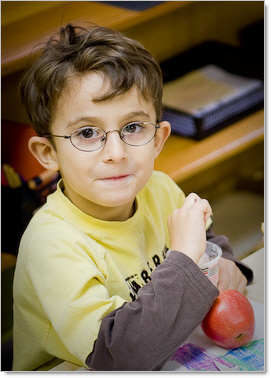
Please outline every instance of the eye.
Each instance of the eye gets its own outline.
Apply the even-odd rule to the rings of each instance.
[[[94,134],[94,130],[91,128],[84,128],[86,129],[82,129],[78,134],[78,136],[80,136],[86,139],[92,138]]]
[[[90,127],[86,127],[75,131],[74,133],[74,137],[84,139],[91,139],[99,137],[102,134],[100,133],[98,128]]]
[[[122,129],[123,134],[133,134],[138,133],[144,129],[144,125],[140,123],[131,123],[129,124],[125,126],[124,125],[123,131]]]

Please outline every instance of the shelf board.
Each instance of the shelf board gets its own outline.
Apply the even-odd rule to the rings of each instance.
[[[134,11],[95,1],[75,1],[49,2],[48,8],[42,8],[35,13],[32,8],[31,14],[22,13],[22,17],[10,17],[11,8],[14,3],[14,10],[18,2],[13,2],[2,2],[2,40],[2,58],[1,62],[2,76],[25,68],[28,63],[30,54],[35,50],[36,46],[46,41],[53,33],[58,31],[61,26],[69,22],[87,27],[91,23],[112,28],[122,31],[140,25],[149,21],[173,12],[192,2],[190,1],[166,1],[151,8],[141,11]],[[36,2],[26,1],[24,4],[32,3],[34,7]],[[9,3],[7,7],[5,14],[5,3]]]
[[[247,117],[200,141],[191,140],[174,135],[170,136],[155,163],[155,169],[165,172],[177,183],[190,178],[206,170],[219,164],[220,162],[225,161],[238,154],[253,147],[264,140],[264,110],[261,110]]]

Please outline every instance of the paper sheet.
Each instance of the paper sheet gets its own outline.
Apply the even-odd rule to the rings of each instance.
[[[204,116],[209,112],[230,101],[237,99],[246,94],[259,87],[261,82],[256,79],[247,78],[232,74],[214,65],[208,65],[200,69],[195,70],[179,78],[165,84],[163,90],[163,104],[174,109],[185,112],[196,117]]]
[[[178,349],[162,369],[162,371],[248,371],[264,371],[264,306],[258,302],[250,301],[254,309],[255,319],[256,325],[254,335],[250,343],[247,344],[242,347],[232,350],[225,349],[216,345],[206,337],[200,327],[199,325],[182,346]]]

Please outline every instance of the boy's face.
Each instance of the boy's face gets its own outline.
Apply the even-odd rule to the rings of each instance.
[[[78,208],[95,217],[101,219],[118,221],[128,219],[133,213],[133,207],[135,196],[145,185],[152,174],[155,158],[159,153],[165,140],[170,132],[170,125],[166,122],[161,122],[162,128],[158,129],[156,137],[146,145],[136,147],[125,144],[120,138],[119,133],[115,132],[108,134],[106,143],[103,147],[95,151],[89,152],[80,151],[73,146],[68,139],[54,138],[55,147],[54,156],[64,182],[65,194]],[[105,90],[107,83],[103,81],[102,77],[95,73],[89,73],[80,78],[71,80],[68,91],[64,91],[58,102],[53,118],[51,128],[51,133],[57,135],[69,135],[74,131],[85,126],[96,126],[106,131],[113,130],[119,130],[124,126],[133,121],[150,122],[156,124],[156,116],[153,104],[145,100],[135,86],[128,92],[108,100],[100,102],[91,101],[100,96]]]

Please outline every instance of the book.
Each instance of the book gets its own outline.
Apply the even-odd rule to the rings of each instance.
[[[264,103],[264,85],[262,80],[245,77],[228,72],[212,63],[201,68],[192,71],[179,78],[175,79],[164,84],[163,97],[163,120],[167,120],[171,123],[172,129],[172,133],[197,139],[201,139],[217,130],[254,111],[262,107]]]

